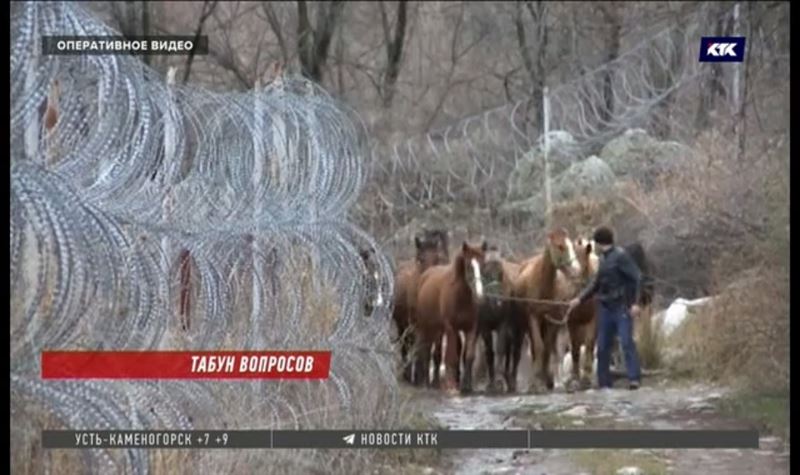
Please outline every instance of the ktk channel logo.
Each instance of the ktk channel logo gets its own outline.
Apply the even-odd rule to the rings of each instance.
[[[744,57],[745,49],[745,37],[703,37],[701,41],[699,62],[742,62]]]

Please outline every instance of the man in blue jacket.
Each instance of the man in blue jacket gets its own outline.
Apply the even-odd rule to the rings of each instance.
[[[597,368],[598,384],[600,388],[611,388],[612,384],[609,367],[611,351],[615,335],[619,335],[631,390],[638,389],[641,377],[638,354],[633,337],[632,317],[639,315],[638,301],[641,279],[641,272],[633,259],[622,248],[615,246],[613,233],[608,227],[600,227],[594,233],[593,237],[601,258],[599,268],[594,278],[580,294],[569,303],[568,313],[590,298],[595,297],[598,305],[597,338]]]

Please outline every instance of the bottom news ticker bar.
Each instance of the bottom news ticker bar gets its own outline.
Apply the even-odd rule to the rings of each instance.
[[[44,449],[131,448],[156,449],[212,449],[216,448],[247,449],[278,449],[295,448],[318,449],[331,448],[350,449],[354,448],[377,449],[403,448],[478,449],[663,449],[759,449],[759,436],[756,430],[555,430],[551,431],[525,430],[468,430],[434,431],[373,430],[369,431],[325,430],[292,431],[282,430],[137,431],[133,430],[103,431],[45,430],[42,434],[42,445]]]

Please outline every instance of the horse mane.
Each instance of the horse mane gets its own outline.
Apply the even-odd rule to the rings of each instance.
[[[462,279],[465,277],[466,269],[466,261],[463,250],[460,249],[455,255],[451,263],[451,265],[453,268],[456,279]]]

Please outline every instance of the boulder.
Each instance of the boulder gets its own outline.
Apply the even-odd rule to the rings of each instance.
[[[667,171],[678,165],[685,165],[692,155],[691,149],[677,142],[669,141],[661,141],[649,135],[642,129],[630,129],[608,142],[600,152],[600,156],[611,168],[618,177],[632,178],[638,181],[649,183],[658,175]]]
[[[569,200],[578,197],[594,197],[608,191],[615,181],[614,173],[604,161],[596,156],[591,156],[585,160],[575,163],[551,180],[551,196],[553,203]],[[502,208],[506,211],[521,211],[536,215],[543,215],[546,205],[544,189],[537,187],[534,195],[529,198],[509,203]]]
[[[544,171],[544,153],[543,140],[538,145],[524,155],[511,175],[510,179],[509,198],[514,200],[529,198],[532,190],[538,190],[543,187]],[[572,135],[567,132],[557,130],[548,133],[550,152],[548,157],[550,164],[550,175],[555,176],[561,173],[580,158],[580,150]]]

